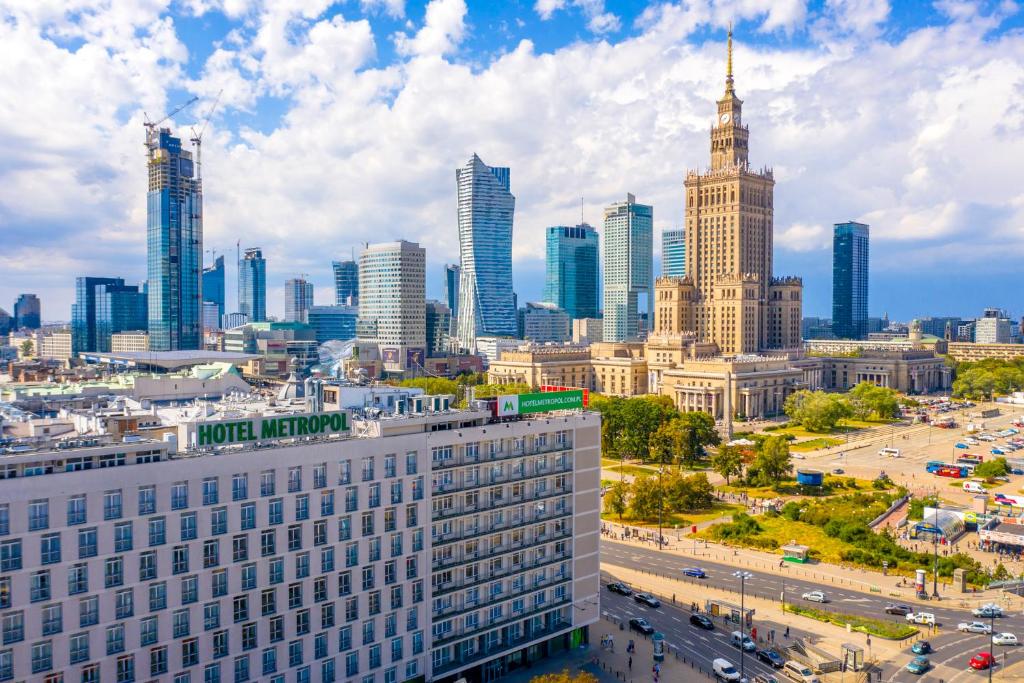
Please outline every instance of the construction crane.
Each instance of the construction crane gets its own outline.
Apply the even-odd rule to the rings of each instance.
[[[196,171],[197,179],[201,181],[201,152],[202,136],[213,114],[219,103],[223,90],[222,88],[218,93],[213,103],[203,119],[201,126],[197,134],[195,127],[191,128],[192,134],[191,142],[195,145],[196,151]]]
[[[146,128],[146,146],[152,151],[155,147],[155,132],[158,126],[191,105],[198,101],[198,96],[195,96],[186,102],[178,106],[157,121],[150,121],[148,115],[144,111],[144,125]]]

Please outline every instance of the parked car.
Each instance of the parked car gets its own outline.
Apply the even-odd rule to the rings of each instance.
[[[932,648],[929,641],[925,640],[921,640],[914,643],[911,647],[912,653],[919,655],[924,655],[928,654],[932,652]]]
[[[990,625],[977,621],[965,622],[958,624],[957,630],[961,632],[981,634],[989,634],[992,630]]]
[[[1020,644],[1018,639],[1015,634],[1007,632],[995,634],[992,639],[995,645],[1015,646]]]
[[[783,670],[787,677],[803,683],[819,683],[819,679],[808,666],[794,660],[790,660],[786,662]]]
[[[930,669],[930,662],[928,658],[924,656],[916,656],[911,662],[907,664],[906,669],[909,672],[918,675],[920,675],[926,672]]]
[[[623,583],[619,582],[611,583],[606,586],[610,592],[616,593],[624,596],[628,596],[632,595],[632,590],[627,586]]]
[[[654,630],[653,626],[645,619],[641,617],[634,617],[629,620],[629,625],[630,629],[648,635],[652,634]]]
[[[722,658],[715,658],[712,663],[712,668],[717,679],[728,681],[740,681],[740,673],[729,661]]]
[[[985,670],[991,667],[994,663],[994,659],[991,653],[987,652],[979,652],[973,656],[969,662],[969,666],[973,669],[978,670]]]
[[[903,604],[888,604],[885,609],[886,614],[905,616],[913,612],[913,610],[910,606]]]
[[[826,603],[828,599],[824,592],[820,591],[810,591],[802,594],[802,598],[806,600],[821,603]]]
[[[1001,617],[1004,615],[1001,607],[995,604],[986,604],[972,610],[973,616],[983,618]]]
[[[633,596],[635,601],[653,608],[656,608],[660,607],[660,601],[652,595],[647,593],[637,593]]]
[[[968,443],[958,442],[955,444],[955,448],[960,449],[965,449],[969,448]]]
[[[834,475],[840,475],[844,474],[844,470],[841,468],[835,468],[830,472]]]
[[[705,630],[712,630],[715,628],[712,620],[708,617],[702,614],[692,614],[689,619],[689,623]]]
[[[756,655],[759,660],[777,669],[781,669],[785,665],[785,660],[778,653],[773,650],[761,649],[763,650],[758,650]]]
[[[698,567],[687,567],[682,570],[682,575],[695,578],[706,578],[706,574],[704,570]]]
[[[930,625],[935,625],[935,615],[931,613],[921,612],[913,613],[907,614],[905,618],[909,622],[917,624]]]

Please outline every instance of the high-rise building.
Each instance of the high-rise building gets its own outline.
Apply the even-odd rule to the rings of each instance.
[[[219,308],[216,302],[209,301],[203,301],[202,322],[204,333],[214,331],[220,330],[222,317],[218,312]]]
[[[238,286],[239,306],[239,311],[248,317],[248,322],[261,322],[266,320],[266,260],[263,258],[261,248],[247,248],[239,262]]]
[[[605,342],[617,342],[637,339],[641,336],[640,313],[649,313],[653,292],[653,207],[636,203],[634,194],[627,194],[626,201],[613,204],[604,210],[604,270],[603,305],[603,337]]]
[[[13,318],[7,311],[0,307],[0,336],[9,334],[13,326]],[[0,341],[0,346],[2,346],[2,341]]]
[[[571,337],[571,317],[554,303],[546,302],[527,302],[525,307],[518,310],[518,338],[539,343],[555,342],[559,343],[569,341]]]
[[[71,315],[72,325],[72,345],[73,353],[103,351],[110,350],[101,348],[97,337],[97,319],[96,290],[99,285],[123,286],[125,281],[121,278],[107,278],[83,276],[76,278],[75,289],[76,300],[72,305]]]
[[[574,226],[553,226],[547,228],[546,241],[546,272],[544,301],[551,303],[564,311],[573,319],[598,317],[599,308],[599,240],[597,231],[590,225],[584,223]]]
[[[984,310],[983,316],[975,320],[974,329],[974,342],[979,343],[1015,343],[1019,340],[1015,323],[1009,317],[1005,311],[990,308]]]
[[[226,330],[246,324],[250,321],[245,313],[237,312],[225,314],[222,319],[222,328]]]
[[[833,300],[832,331],[838,339],[866,339],[868,332],[868,284],[869,262],[869,225],[850,221],[834,224],[833,253]]]
[[[217,313],[218,319],[224,315],[226,298],[224,255],[215,258],[213,265],[204,268],[202,276],[202,293],[204,302],[214,302],[217,306]]]
[[[21,293],[13,306],[13,317],[14,329],[24,330],[41,329],[41,303],[39,298],[34,293]]]
[[[111,335],[127,330],[141,330],[147,328],[147,314],[148,304],[146,294],[140,291],[138,286],[125,284],[123,278],[77,277],[76,282],[76,301],[72,306],[72,352],[111,352]]]
[[[422,367],[426,352],[425,271],[425,250],[416,243],[401,240],[396,242],[369,245],[359,257],[359,318],[357,322],[357,345],[361,348],[375,349],[383,359],[385,371],[396,372]]]
[[[357,306],[359,291],[358,284],[358,263],[354,260],[332,261],[335,285],[335,305]]]
[[[510,190],[510,169],[506,167],[488,167],[475,153],[464,167],[456,170],[458,194],[458,225],[459,229],[461,277],[457,310],[458,320],[458,341],[463,348],[474,352],[476,337],[492,335],[513,337],[516,333],[516,311],[513,294],[511,252],[515,199]]]
[[[685,256],[686,252],[685,243],[685,229],[669,229],[662,231],[662,276],[680,278],[684,277],[686,273],[686,267]]]
[[[448,350],[447,343],[451,321],[451,312],[448,306],[442,302],[429,299],[426,303],[426,312],[425,324],[427,353],[428,357],[442,355]]]
[[[308,322],[307,314],[314,301],[314,285],[301,277],[287,280],[284,287],[285,299],[285,321],[298,322]]]
[[[148,169],[147,224],[148,280],[148,321],[151,350],[158,351],[201,348],[201,281],[203,242],[203,206],[201,181],[195,174],[191,152],[182,149],[180,139],[171,135],[169,128],[147,131]]]
[[[317,343],[321,344],[333,340],[348,341],[355,338],[358,313],[358,307],[343,305],[321,306],[314,305],[308,309],[308,325],[314,329]]]
[[[453,337],[457,335],[457,325],[459,294],[459,285],[461,277],[461,269],[459,265],[455,264],[445,264],[445,300],[450,312],[450,320],[449,335]]]

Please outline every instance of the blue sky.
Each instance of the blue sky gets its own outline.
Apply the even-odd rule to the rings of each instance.
[[[8,309],[19,291],[39,292],[46,320],[68,319],[77,274],[145,278],[145,168],[141,151],[143,111],[154,116],[197,94],[202,101],[174,119],[183,138],[224,91],[204,139],[205,247],[230,253],[238,239],[268,254],[269,310],[283,313],[283,281],[304,272],[316,283],[318,304],[330,302],[330,262],[369,241],[407,238],[428,248],[428,295],[440,298],[442,265],[457,260],[454,170],[475,152],[492,165],[511,165],[516,211],[513,281],[521,302],[541,298],[544,226],[577,221],[581,194],[587,220],[599,225],[601,208],[630,192],[655,207],[656,231],[681,223],[684,171],[708,165],[708,127],[723,83],[725,26],[732,20],[736,37],[736,84],[751,131],[751,163],[775,167],[775,273],[804,276],[807,315],[829,315],[831,296],[830,224],[854,218],[872,225],[871,313],[901,318],[932,314],[974,315],[987,305],[1024,313],[1017,291],[1024,240],[1024,195],[1019,180],[1024,148],[1024,14],[1015,2],[843,0],[690,0],[682,4],[647,0],[431,0],[141,0],[131,3],[98,0],[21,2],[0,0],[0,97],[19,106],[0,109],[0,307]]]

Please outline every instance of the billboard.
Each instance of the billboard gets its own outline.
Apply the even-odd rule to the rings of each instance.
[[[410,348],[406,350],[406,368],[423,367],[425,355],[424,349],[420,348]]]
[[[200,421],[180,424],[180,441],[188,447],[209,447],[305,436],[344,434],[350,432],[350,417],[347,410],[315,413],[300,413],[284,415],[263,416],[234,420]]]
[[[553,411],[557,410],[580,409],[584,408],[583,397],[583,389],[557,392],[542,392],[525,394],[497,396],[496,414],[500,417]]]
[[[383,348],[381,351],[382,358],[385,363],[394,364],[399,363],[399,350],[396,348]]]

